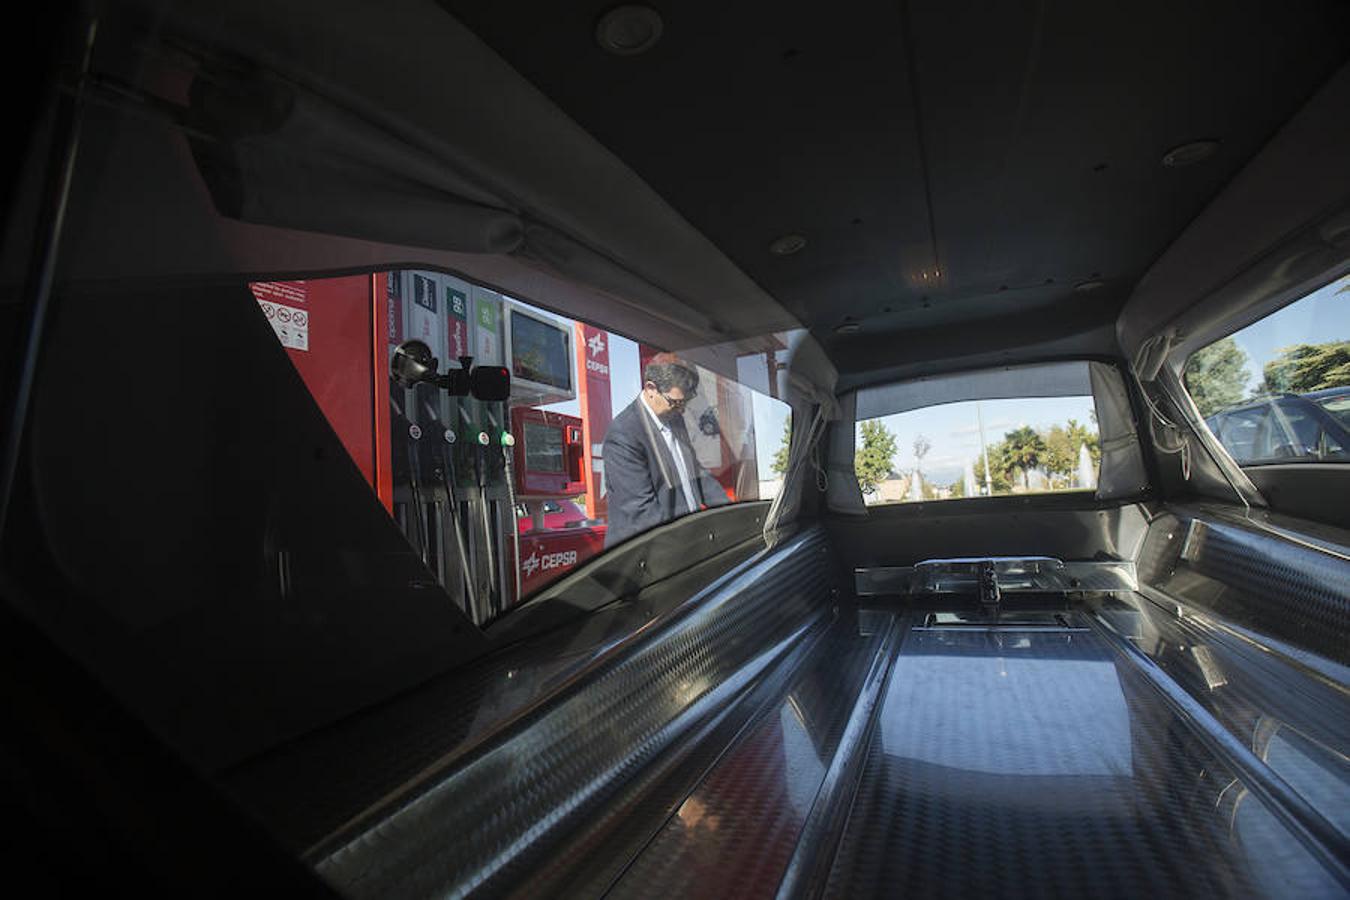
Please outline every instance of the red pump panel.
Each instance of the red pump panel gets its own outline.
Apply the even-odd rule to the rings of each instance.
[[[578,417],[533,408],[517,407],[511,411],[512,427],[515,443],[513,452],[517,494],[521,497],[566,497],[586,493],[582,420]]]
[[[528,596],[544,586],[559,579],[603,550],[605,529],[599,528],[578,528],[536,532],[521,536],[521,578],[522,596]]]
[[[388,416],[387,339],[383,313],[386,275],[352,276],[304,281],[258,282],[249,286],[300,376],[361,473],[387,506],[392,494],[387,465]]]

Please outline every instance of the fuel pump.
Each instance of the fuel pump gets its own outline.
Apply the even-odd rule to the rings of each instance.
[[[576,516],[572,498],[596,494],[600,461],[586,459],[586,447],[596,447],[609,417],[607,336],[444,272],[399,270],[316,281],[254,283],[254,294],[341,439],[414,550],[456,603],[480,625],[601,550],[604,522]],[[308,316],[319,309],[341,311],[342,326],[309,333]],[[581,393],[580,416],[557,413],[558,405],[576,402]],[[532,517],[534,528],[522,528],[516,512],[522,504]],[[595,416],[596,404],[586,396],[604,399],[604,415]],[[598,515],[599,506],[589,503],[587,515]],[[438,359],[452,361],[440,372]]]
[[[429,430],[441,437],[435,478],[443,489],[446,511],[435,516],[435,522],[450,522],[437,546],[439,561],[448,555],[447,539],[451,536],[465,582],[465,601],[475,620],[481,623],[504,611],[508,606],[506,564],[500,551],[503,534],[501,505],[511,494],[505,482],[506,462],[501,454],[502,437],[510,437],[501,426],[510,387],[510,373],[502,366],[474,366],[472,357],[461,356],[459,368],[438,373],[438,360],[421,340],[399,344],[391,358],[392,377],[410,393],[421,387],[436,390],[435,402],[424,401],[415,408],[429,427],[410,423],[410,464],[414,473],[410,480],[415,506],[421,507],[423,490],[420,477],[420,442]],[[475,536],[465,528],[463,512],[481,529]],[[424,559],[428,559],[424,529],[420,529]],[[459,475],[467,469],[471,481],[466,485]],[[445,420],[457,421],[458,429]],[[439,414],[438,405],[448,412]],[[512,511],[512,538],[515,533]]]
[[[549,410],[518,406],[511,410],[513,437],[507,473],[513,496],[523,504],[531,516],[530,524],[523,535],[516,531],[521,545],[520,581],[522,593],[528,593],[560,577],[601,550],[603,546],[605,524],[593,519],[575,519],[567,511],[576,509],[575,499],[587,491],[582,418]],[[546,517],[550,509],[563,513],[567,521],[551,528]]]
[[[419,387],[424,394],[403,404],[409,422],[398,429],[416,428],[419,435],[409,466],[418,472],[407,480],[408,508],[426,505],[427,513],[418,521],[405,513],[405,532],[441,578],[441,582],[480,625],[506,611],[531,591],[597,552],[603,541],[603,524],[588,520],[555,535],[543,528],[543,506],[553,497],[560,505],[588,491],[588,476],[583,474],[583,419],[568,415],[566,428],[559,434],[523,436],[512,417],[518,412],[576,400],[579,375],[573,324],[447,274],[420,270],[390,274],[388,307],[389,365],[402,397]],[[541,487],[531,473],[563,443],[557,463],[567,474]],[[524,501],[539,526],[522,539],[516,503]],[[459,360],[440,372],[437,356]]]

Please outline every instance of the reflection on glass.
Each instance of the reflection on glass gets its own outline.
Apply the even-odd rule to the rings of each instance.
[[[1186,360],[1183,376],[1186,388],[1212,432],[1241,466],[1297,462],[1350,462],[1350,276],[1345,276],[1244,328],[1199,349]]]
[[[980,773],[1011,776],[1066,775],[1132,776],[1130,715],[1112,662],[1087,659],[1055,659],[1038,652],[1043,643],[1028,635],[1007,635],[1009,641],[1021,641],[1021,646],[1008,644],[998,653],[976,645],[992,637],[984,634],[952,637],[958,644],[946,651],[931,633],[895,661],[887,705],[907,712],[881,719],[883,749],[888,755],[944,767]]]

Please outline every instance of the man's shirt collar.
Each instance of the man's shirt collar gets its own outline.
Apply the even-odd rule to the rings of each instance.
[[[664,432],[670,430],[669,424],[662,420],[662,418],[654,412],[648,404],[644,395],[639,395],[638,402],[652,419],[658,429]]]

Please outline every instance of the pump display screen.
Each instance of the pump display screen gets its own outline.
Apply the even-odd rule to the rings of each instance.
[[[524,425],[525,469],[536,472],[562,473],[564,469],[563,428],[525,420]]]
[[[564,390],[572,390],[572,376],[568,350],[568,336],[564,329],[512,310],[510,323],[512,372],[513,377]]]

